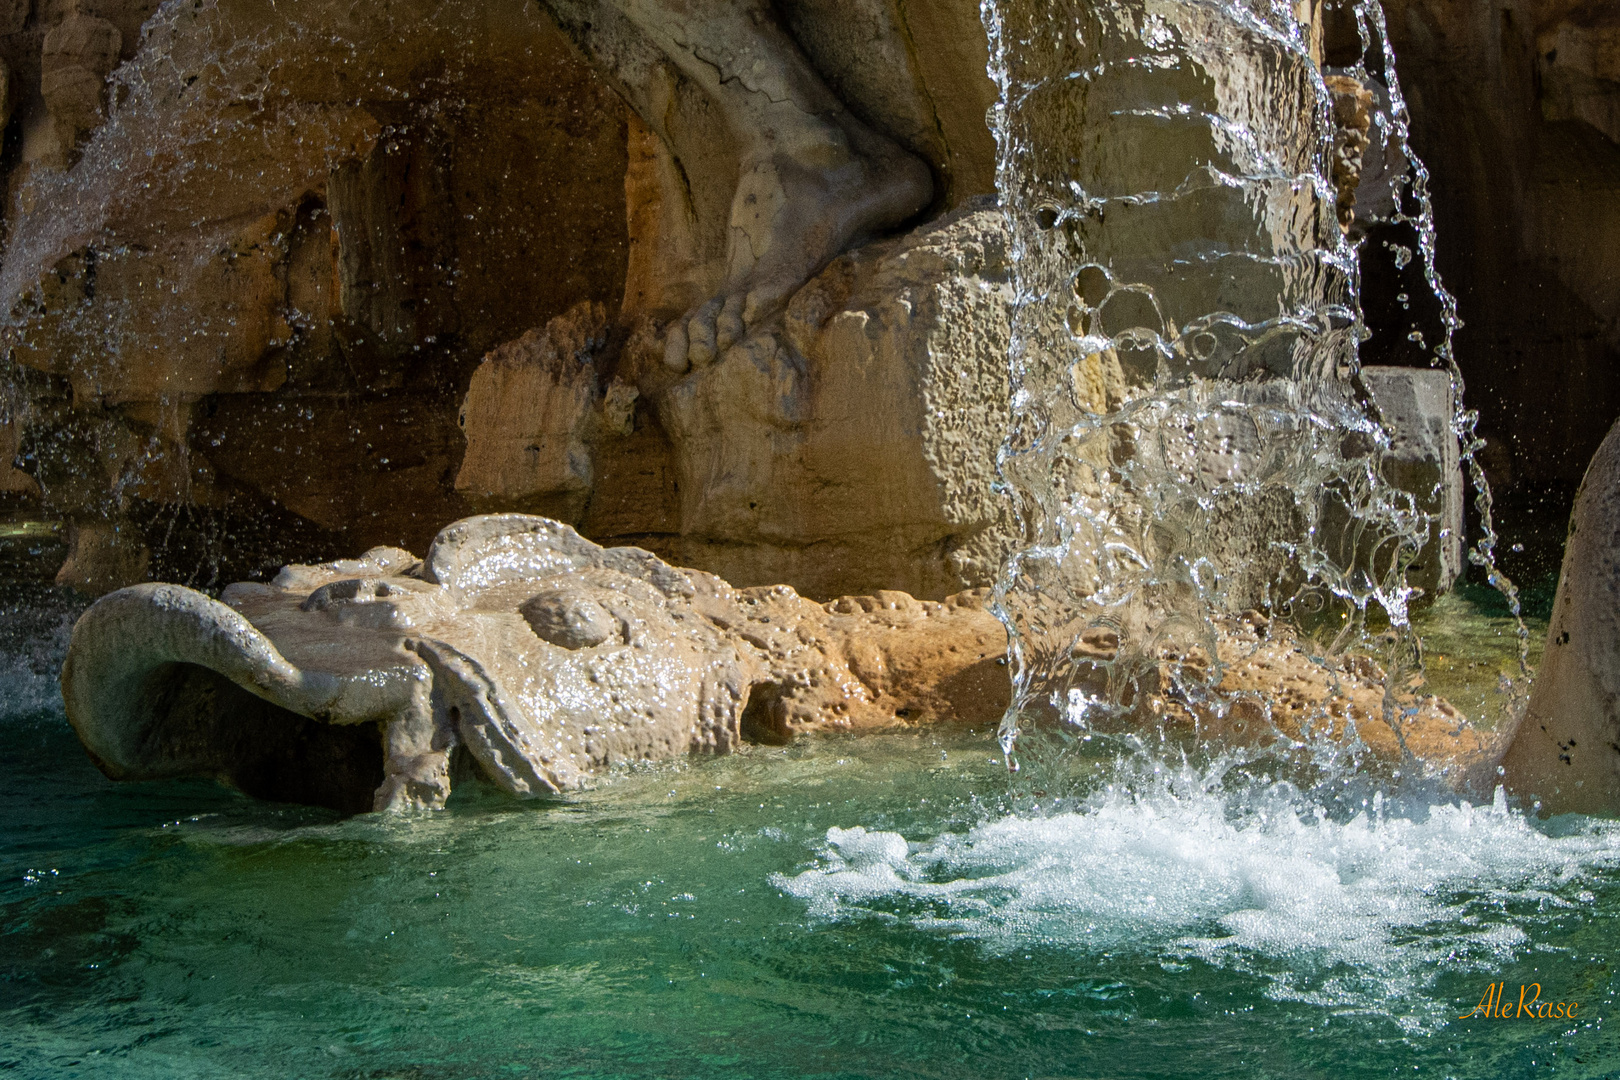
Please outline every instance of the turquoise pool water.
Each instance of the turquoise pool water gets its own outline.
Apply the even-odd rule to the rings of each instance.
[[[823,741],[623,774],[571,800],[521,805],[479,791],[463,792],[448,812],[401,819],[353,818],[250,801],[205,783],[112,785],[90,766],[59,713],[45,646],[9,657],[4,684],[9,773],[0,800],[0,1069],[15,1077],[461,1078],[466,1077],[1594,1077],[1620,1074],[1611,952],[1620,917],[1620,826],[1573,817],[1533,824],[1506,807],[1472,806],[1423,792],[1368,794],[1367,805],[1328,813],[1285,785],[1238,784],[1172,768],[1124,787],[1099,781],[1066,812],[1034,820],[1004,813],[1005,774],[990,733],[957,731]],[[1493,983],[1543,985],[1543,999],[1580,1002],[1577,1020],[1462,1019]]]

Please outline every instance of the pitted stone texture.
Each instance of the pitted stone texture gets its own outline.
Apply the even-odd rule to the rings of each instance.
[[[601,549],[557,521],[517,514],[462,520],[440,535],[426,561],[381,548],[356,560],[285,569],[274,584],[235,584],[217,601],[177,585],[138,585],[93,604],[74,629],[62,682],[68,718],[98,766],[115,779],[214,776],[259,797],[316,803],[344,810],[442,807],[462,755],[497,786],[522,799],[563,792],[618,764],[733,751],[744,741],[783,743],[810,732],[860,732],[927,723],[968,723],[989,735],[1010,701],[1005,632],[978,590],[935,603],[890,590],[818,604],[783,586],[736,589],[710,574],[673,567],[636,548]],[[1387,721],[1382,673],[1366,658],[1312,661],[1292,637],[1256,616],[1232,621],[1211,638],[1231,708],[1188,712],[1174,694],[1149,693],[1143,721],[1184,719],[1204,737],[1243,742],[1324,738],[1365,747],[1373,759],[1393,764],[1414,752],[1443,767],[1478,762],[1481,748],[1461,717],[1438,699],[1398,700],[1400,727]],[[1120,637],[1097,626],[1075,653],[1100,680],[1117,653]],[[1191,672],[1199,658],[1185,651],[1158,658]]]
[[[1620,814],[1620,425],[1613,425],[1586,473],[1573,511],[1543,659],[1534,681],[1526,712],[1503,761],[1508,788],[1524,796],[1540,798],[1542,810],[1549,813],[1580,812],[1612,816]]]
[[[653,396],[670,441],[680,492],[680,538],[674,555],[741,583],[788,581],[803,592],[826,596],[893,587],[933,599],[992,582],[1005,542],[1004,508],[992,491],[996,451],[1006,431],[1008,295],[1005,220],[995,207],[981,201],[895,241],[871,245],[839,258],[795,295],[782,318]]]
[[[517,797],[532,797],[577,788],[593,772],[631,762],[734,750],[745,736],[777,742],[812,729],[862,730],[932,718],[994,723],[1008,699],[1000,625],[972,596],[941,605],[892,592],[821,607],[784,587],[737,591],[711,574],[672,567],[639,548],[600,548],[557,521],[520,515],[494,515],[461,521],[441,533],[424,561],[398,549],[376,549],[356,560],[285,568],[272,584],[233,584],[218,602],[179,586],[137,586],[103,597],[76,626],[63,681],[69,718],[99,765],[115,778],[216,775],[254,794],[356,809],[365,804],[355,785],[370,784],[378,810],[441,806],[450,791],[453,756],[463,747],[488,778]],[[311,751],[328,755],[319,768],[306,760]],[[327,741],[311,743],[310,721]]]
[[[458,422],[467,440],[467,451],[456,479],[456,489],[481,509],[500,510],[527,504],[561,518],[577,520],[594,481],[590,450],[586,444],[601,393],[595,359],[607,340],[607,313],[602,303],[586,303],[490,353],[475,371]]]

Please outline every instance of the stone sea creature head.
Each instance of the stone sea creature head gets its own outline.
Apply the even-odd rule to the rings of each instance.
[[[399,549],[375,548],[359,559],[285,568],[270,584],[233,584],[216,600],[178,585],[146,584],[120,590],[93,604],[74,629],[62,680],[68,717],[97,765],[116,780],[211,775],[254,795],[353,810],[443,806],[455,776],[478,775],[521,798],[576,789],[593,772],[619,764],[733,750],[745,738],[781,742],[804,728],[861,728],[947,715],[994,721],[1006,699],[1003,632],[974,595],[932,604],[896,592],[815,604],[785,587],[735,589],[711,574],[677,568],[638,548],[601,548],[555,520],[511,514],[466,519],[441,531],[423,560]]]

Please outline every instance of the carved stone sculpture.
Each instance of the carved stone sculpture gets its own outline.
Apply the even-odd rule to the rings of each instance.
[[[68,716],[97,764],[116,779],[212,774],[260,796],[358,809],[442,806],[450,788],[453,762],[461,750],[493,783],[522,798],[573,789],[595,770],[621,763],[729,751],[745,738],[782,742],[810,728],[858,729],[941,716],[996,721],[1005,702],[1004,633],[973,595],[933,604],[895,593],[818,605],[783,587],[735,590],[713,575],[671,567],[639,548],[601,549],[558,521],[516,514],[466,519],[444,530],[422,561],[399,549],[375,549],[358,560],[285,568],[272,584],[233,584],[218,601],[176,585],[140,585],[111,594],[92,607],[76,626],[62,680]]]
[[[98,766],[117,780],[212,775],[256,796],[356,810],[441,807],[455,779],[479,773],[515,797],[530,798],[577,788],[594,772],[625,763],[731,751],[745,741],[781,743],[812,731],[867,731],[899,725],[956,721],[992,730],[1009,701],[1005,632],[977,591],[930,603],[893,591],[817,604],[783,586],[736,589],[710,574],[672,567],[639,548],[600,548],[558,521],[521,515],[492,515],[460,521],[441,532],[424,560],[398,549],[376,548],[359,559],[285,569],[269,584],[233,584],[217,601],[178,585],[145,584],[120,590],[94,604],[75,627],[62,679],[68,718]],[[1433,697],[1412,704],[1398,732],[1382,719],[1385,691],[1369,660],[1324,665],[1308,660],[1287,633],[1254,616],[1223,626],[1218,647],[1229,708],[1219,713],[1178,700],[1169,678],[1143,705],[1175,730],[1235,742],[1300,747],[1309,739],[1361,739],[1376,760],[1397,761],[1414,752],[1438,764],[1475,763],[1483,750],[1454,711]],[[1101,678],[1118,644],[1101,638],[1080,645]]]
[[[858,239],[897,227],[929,204],[935,187],[927,164],[856,117],[825,81],[767,4],[753,0],[553,0],[547,3],[561,26],[621,92],[648,127],[664,136],[669,104],[661,90],[669,81],[657,69],[666,62],[704,93],[730,139],[737,170],[726,241],[726,268],[720,291],[671,325],[666,336],[665,361],[676,372],[709,362],[745,337],[749,330],[778,312],[804,282]]]

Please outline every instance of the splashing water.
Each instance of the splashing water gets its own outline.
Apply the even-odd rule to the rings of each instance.
[[[998,184],[1014,235],[1013,421],[999,464],[1024,532],[995,592],[1015,660],[1015,696],[1000,735],[1012,769],[1039,758],[1046,769],[1096,732],[1142,725],[1141,701],[1167,685],[1180,701],[1224,717],[1213,617],[1254,607],[1291,624],[1313,657],[1338,658],[1351,649],[1377,654],[1387,675],[1386,716],[1422,685],[1419,645],[1409,627],[1407,568],[1439,525],[1385,478],[1383,458],[1391,443],[1359,383],[1358,346],[1366,331],[1357,302],[1359,252],[1337,220],[1330,162],[1335,139],[1317,29],[1287,6],[1250,0],[1215,3],[1128,0],[1103,6],[991,0],[983,6],[1001,98],[992,118],[999,145]],[[1462,383],[1449,347],[1456,306],[1435,275],[1426,175],[1418,163],[1414,178],[1395,180],[1396,219],[1416,229],[1426,275],[1443,310],[1444,340],[1434,355],[1448,364],[1457,403]],[[1405,115],[1377,7],[1357,7],[1365,54],[1376,40],[1393,105],[1376,123],[1405,149]],[[1464,439],[1485,533],[1471,557],[1513,601],[1512,585],[1493,568],[1489,494],[1473,457],[1472,416],[1459,408],[1453,426]],[[1082,647],[1101,636],[1118,646],[1104,659]],[[1524,689],[1513,683],[1503,713],[1510,717]]]
[[[22,779],[6,786],[0,859],[0,979],[16,991],[0,1012],[0,1062],[24,1075],[61,1075],[94,1059],[110,1076],[348,1076],[434,1069],[479,1076],[549,1065],[575,1075],[762,1075],[894,1075],[900,1062],[933,1076],[1112,1075],[1534,1075],[1563,1048],[1599,1061],[1603,1032],[1456,1027],[1487,979],[1543,979],[1604,1009],[1614,1001],[1605,955],[1620,897],[1620,836],[1609,822],[1530,823],[1499,798],[1477,807],[1428,786],[1333,773],[1333,796],[1249,769],[1243,757],[1174,756],[1154,742],[1128,762],[1095,761],[1040,814],[1006,812],[997,769],[977,735],[821,743],[625,775],[573,801],[523,810],[473,801],[428,819],[331,821],[319,813],[253,803],[203,784],[112,785],[91,770],[56,709],[53,675],[67,614],[0,648],[0,722],[22,750]],[[1333,218],[1325,92],[1306,29],[1286,6],[1123,2],[1095,11],[1008,0],[987,6],[1001,84],[1002,190],[1018,239],[1015,432],[1002,461],[1027,537],[998,593],[1013,638],[1019,697],[1006,735],[1028,767],[1118,720],[1167,655],[1212,654],[1211,614],[1255,605],[1294,622],[1325,654],[1364,643],[1383,622],[1398,632],[1380,651],[1393,684],[1418,668],[1402,568],[1433,524],[1381,474],[1386,439],[1356,388],[1356,252]],[[1421,164],[1400,210],[1447,320],[1435,352],[1462,387],[1449,346],[1456,311],[1438,282]],[[1076,643],[1093,630],[1120,638],[1101,690],[1076,660]],[[1383,119],[1404,136],[1404,115],[1375,7],[1361,17],[1394,103]],[[1183,693],[1222,707],[1212,681],[1183,664]],[[1485,526],[1477,558],[1490,566],[1489,495],[1472,463]],[[48,262],[59,237],[13,238]],[[1459,411],[1456,426],[1471,459],[1471,415]],[[1534,1062],[1509,1057],[1536,1038]]]
[[[1379,779],[1358,772],[1359,758],[1318,747],[1312,773],[1277,771],[1237,748],[1167,742],[1138,704],[1147,692],[1171,693],[1220,715],[1215,619],[1248,606],[1291,623],[1308,651],[1326,658],[1375,645],[1388,666],[1386,703],[1421,686],[1421,653],[1410,623],[1406,567],[1438,526],[1382,472],[1389,439],[1358,385],[1358,247],[1331,211],[1329,102],[1311,29],[1283,5],[1126,1],[1101,7],[988,0],[983,8],[1003,98],[994,120],[1001,149],[999,182],[1015,236],[1014,428],[1000,459],[1025,535],[996,592],[1016,658],[1015,699],[1001,730],[1017,812],[916,842],[888,829],[830,828],[815,866],[772,879],[822,920],[887,922],[977,941],[997,955],[1056,947],[1088,963],[1120,953],[1151,953],[1168,972],[1204,963],[1264,980],[1267,997],[1319,1006],[1336,1015],[1393,1015],[1409,1033],[1443,1027],[1458,1016],[1434,992],[1437,981],[1475,972],[1480,983],[1533,947],[1531,912],[1581,911],[1594,897],[1577,884],[1616,866],[1613,823],[1573,821],[1552,833],[1511,809],[1501,786],[1478,808],[1420,769]],[[1457,431],[1474,478],[1484,537],[1470,556],[1512,605],[1522,678],[1528,639],[1511,584],[1494,569],[1490,506],[1451,343],[1457,308],[1433,270],[1434,234],[1423,167],[1405,146],[1406,118],[1377,7],[1356,8],[1365,54],[1378,44],[1377,70],[1353,69],[1364,86],[1387,80],[1391,105],[1374,123],[1414,166],[1395,182],[1393,222],[1410,228],[1443,321],[1434,356],[1451,374]],[[1501,708],[1511,722],[1523,683],[1509,676]],[[1108,655],[1084,647],[1102,638],[1118,646]]]
[[[1529,908],[1576,910],[1591,893],[1558,894],[1571,883],[1618,865],[1614,823],[1592,823],[1568,835],[1548,838],[1508,808],[1500,787],[1491,806],[1401,804],[1377,794],[1349,820],[1335,820],[1286,783],[1233,795],[1207,777],[1184,769],[1130,785],[1110,783],[1074,811],[1038,818],[1010,816],[917,844],[894,832],[831,828],[817,866],[773,881],[823,920],[875,918],[979,941],[998,954],[1037,945],[1097,956],[1121,950],[1154,954],[1174,969],[1193,959],[1263,978],[1268,996],[1346,1011],[1380,1011],[1399,1004],[1401,1026],[1415,1031],[1448,1019],[1447,1007],[1426,995],[1440,974],[1492,973],[1530,942],[1516,918]]]

